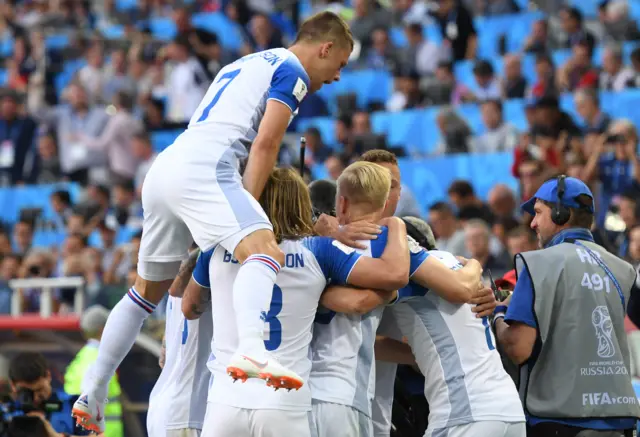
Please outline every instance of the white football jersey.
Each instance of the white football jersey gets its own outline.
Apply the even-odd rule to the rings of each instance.
[[[247,148],[254,140],[265,112],[267,100],[277,100],[288,106],[292,113],[292,118],[297,112],[298,106],[306,95],[310,85],[308,76],[297,57],[286,48],[278,48],[247,55],[222,68],[213,81],[190,121],[188,128],[176,141],[172,147],[179,147],[184,150],[190,149],[204,157],[212,153],[212,144],[230,148],[239,159],[247,156]]]
[[[324,310],[319,311],[314,328],[312,346],[312,369],[309,382],[314,400],[335,403],[352,407],[371,417],[372,402],[375,392],[375,361],[374,350],[376,333],[384,307],[378,307],[366,315],[350,314],[342,314]],[[382,255],[387,241],[386,227],[376,240],[362,241],[368,248],[357,251],[366,256],[378,258]],[[428,256],[425,250],[411,252],[411,260],[410,275],[414,272]]]
[[[419,367],[425,378],[425,395],[429,404],[429,429],[445,428],[480,421],[524,422],[525,417],[518,393],[512,380],[504,370],[488,320],[476,318],[469,304],[453,304],[415,284],[411,283],[400,292],[400,296],[413,296],[391,307],[401,331],[411,346]],[[451,253],[431,250],[428,255],[436,257],[450,268],[455,270],[463,267]]]
[[[197,320],[188,321],[183,315],[181,308],[181,299],[169,296],[165,333],[166,353],[165,365],[151,395],[148,417],[148,429],[156,429],[159,422],[163,423],[164,430],[195,429],[202,429],[206,408],[207,393],[210,377],[206,367],[211,355],[210,345],[213,334],[213,326],[209,309]],[[150,433],[150,437],[157,437]]]
[[[304,380],[308,380],[311,364],[309,357],[309,347],[312,336],[311,332],[320,297],[327,284],[329,278],[345,283],[351,270],[361,256],[353,250],[346,248],[326,237],[312,237],[298,240],[281,242],[280,247],[285,254],[285,263],[278,275],[273,291],[269,311],[263,314],[265,322],[265,347],[278,362],[300,375]],[[264,381],[252,378],[243,383],[235,383],[226,373],[226,368],[238,345],[238,340],[232,290],[240,265],[221,245],[202,255],[194,271],[194,277],[201,284],[209,283],[212,291],[212,315],[215,325],[212,346],[216,359],[208,364],[213,376],[208,401],[246,409],[272,409],[296,411],[309,411],[311,407],[311,393],[308,383],[296,391],[266,389]],[[201,277],[205,262],[208,266],[208,278]]]

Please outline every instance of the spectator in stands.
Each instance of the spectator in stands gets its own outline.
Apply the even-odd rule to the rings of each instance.
[[[471,148],[472,137],[472,133],[471,129],[463,118],[459,116],[453,107],[444,107],[438,114],[436,120],[443,142],[440,143],[434,153],[437,154],[445,154],[468,153]]]
[[[338,148],[344,149],[347,144],[351,141],[352,133],[352,128],[353,124],[351,115],[341,115],[336,119],[335,126],[335,130],[334,132]]]
[[[356,140],[372,134],[371,125],[371,120],[369,112],[358,110],[352,116],[352,125],[351,134],[347,143],[343,144],[343,153],[350,161],[363,153]]]
[[[133,135],[142,130],[142,125],[132,113],[134,102],[133,95],[122,92],[117,92],[113,100],[115,112],[110,118],[104,130],[99,137],[93,138],[81,135],[80,140],[86,145],[88,149],[97,151],[106,155],[111,180],[129,179],[134,177],[139,162],[133,153],[131,142]]]
[[[9,93],[2,97],[0,105],[0,174],[2,178],[0,181],[3,185],[22,183],[25,181],[25,162],[27,157],[30,153],[35,140],[37,127],[33,119],[29,117],[21,116],[18,111],[18,99],[16,95]]]
[[[333,154],[326,159],[324,164],[329,176],[330,180],[336,181],[348,164],[349,160],[343,155],[339,155]]]
[[[507,235],[507,247],[509,255],[512,260],[516,254],[539,249],[538,248],[537,236],[534,231],[527,226],[523,225],[510,231]]]
[[[480,9],[479,11],[480,15],[490,16],[494,16],[508,14],[512,14],[517,13],[520,9],[514,0],[480,0]]]
[[[483,123],[487,131],[474,141],[474,152],[483,153],[491,153],[509,151],[513,150],[516,146],[518,142],[518,131],[513,125],[504,121],[502,103],[498,100],[487,100],[481,104],[481,112]]]
[[[565,91],[574,91],[580,88],[596,88],[598,85],[598,75],[597,71],[592,65],[592,49],[586,40],[581,40],[572,45],[572,57],[559,69],[557,77],[557,85],[560,90]]]
[[[443,61],[439,63],[435,73],[435,81],[428,86],[425,92],[426,102],[431,105],[456,105],[468,101],[472,101],[474,98],[473,94],[466,86],[461,83],[457,82],[453,69],[453,64],[447,61]]]
[[[629,238],[628,253],[626,258],[637,270],[640,266],[640,225],[634,225],[628,232]]]
[[[2,260],[0,263],[0,314],[11,314],[11,297],[13,292],[8,283],[13,279],[17,279],[20,266],[22,260],[20,256],[15,254],[7,254],[2,256]]]
[[[601,3],[598,10],[598,20],[602,27],[604,39],[612,40],[619,42],[636,40],[640,38],[640,32],[637,25],[633,19],[629,17],[629,3],[625,0],[613,0],[615,1],[606,0]]]
[[[0,257],[8,255],[13,253],[13,246],[8,231],[2,227],[0,227]]]
[[[88,49],[86,53],[87,64],[79,70],[78,75],[79,83],[86,89],[89,101],[94,102],[102,101],[103,93],[106,83],[106,76],[104,66],[103,45],[95,41]]]
[[[450,252],[456,255],[461,255],[465,253],[465,244],[464,231],[460,229],[459,224],[451,206],[444,202],[437,202],[430,206],[428,220],[433,230],[436,237],[436,245],[438,249]]]
[[[522,73],[521,60],[518,55],[506,55],[503,60],[504,64],[504,77],[502,81],[502,96],[506,99],[524,98],[527,88],[527,82]]]
[[[512,216],[503,216],[496,218],[491,228],[492,239],[495,238],[499,244],[500,252],[499,250],[500,259],[504,260],[507,265],[511,265],[511,258],[503,251],[507,246],[507,237],[509,233],[520,226],[520,222]]]
[[[523,52],[532,53],[537,55],[549,53],[554,47],[553,40],[549,34],[549,27],[547,22],[545,19],[541,19],[534,22],[532,26],[531,33],[525,41],[523,48]]]
[[[621,232],[615,237],[613,242],[617,249],[617,255],[622,258],[627,257],[629,253],[630,237],[630,232],[635,226],[640,225],[639,204],[640,192],[637,187],[632,187],[626,189],[619,197],[618,202],[619,214],[625,226],[625,230]]]
[[[587,44],[589,54],[593,53],[593,50],[596,42],[594,36],[584,28],[583,18],[582,14],[576,7],[562,7],[559,14],[562,28],[566,36],[566,38],[563,44],[564,48],[572,48],[578,44]]]
[[[139,163],[136,170],[134,180],[137,195],[140,197],[143,183],[147,173],[157,155],[154,151],[150,135],[142,130],[133,135],[131,142],[133,156]]]
[[[511,218],[515,215],[517,204],[515,196],[512,190],[506,184],[496,184],[490,189],[488,196],[488,206],[493,216],[497,218]]]
[[[453,61],[459,61],[465,59],[475,59],[477,47],[477,35],[471,14],[466,7],[456,0],[439,0],[437,9],[435,13],[435,17],[442,33],[444,48],[450,52],[449,58]]]
[[[371,45],[360,58],[362,67],[367,69],[380,70],[389,70],[393,71],[399,63],[399,60],[397,54],[397,49],[390,43],[388,32],[385,28],[380,27],[373,30],[371,37]]]
[[[19,254],[25,257],[32,247],[34,230],[33,225],[30,221],[24,220],[20,220],[14,225],[13,234],[13,244],[12,244],[14,252]]]
[[[495,276],[500,277],[506,273],[510,268],[503,259],[494,256],[490,251],[490,244],[491,233],[490,229],[486,222],[480,219],[472,219],[467,222],[464,228],[465,240],[465,247],[470,256],[480,262],[484,270],[484,275],[487,275],[489,269]]]
[[[371,38],[373,34],[374,29],[379,28],[386,28],[391,19],[384,9],[377,9],[373,1],[369,0],[353,0],[354,16],[351,22],[349,23],[354,39],[361,43],[362,53],[366,53],[372,42]]]
[[[105,72],[104,86],[102,96],[103,102],[111,102],[116,94],[117,93],[122,91],[135,96],[137,89],[137,83],[127,74],[128,70],[127,59],[125,50],[120,49],[112,52],[109,65],[105,68],[106,74]]]
[[[112,210],[106,219],[111,220],[115,219],[118,226],[125,226],[130,229],[141,229],[142,225],[142,206],[136,195],[134,184],[132,180],[124,180],[114,185],[113,196],[113,206]]]
[[[602,91],[621,91],[627,87],[627,83],[631,80],[634,75],[633,70],[623,66],[623,56],[622,47],[618,45],[610,45],[606,46],[603,52],[602,67],[599,78],[599,86]]]
[[[581,135],[581,131],[573,120],[571,116],[560,109],[559,100],[555,97],[544,97],[535,101],[534,108],[533,131],[541,127],[546,129],[557,138],[562,132],[566,132],[571,138],[579,138]]]
[[[176,63],[168,79],[167,106],[168,106],[167,117],[171,122],[188,122],[197,108],[205,94],[209,81],[206,73],[196,58],[191,55],[190,50],[190,44],[188,38],[183,36],[178,36],[169,47],[168,53],[171,60]]]
[[[576,92],[574,96],[575,106],[578,113],[582,118],[584,122],[584,128],[583,133],[585,136],[594,135],[599,135],[606,132],[611,122],[611,118],[601,110],[600,106],[599,95],[593,90],[587,89],[583,89]]]
[[[449,200],[459,211],[463,208],[470,207],[475,207],[480,211],[480,215],[478,217],[488,223],[493,223],[493,215],[490,208],[477,196],[473,187],[469,182],[461,179],[459,179],[452,182],[447,191],[449,196]]]
[[[500,82],[495,75],[494,69],[491,63],[485,60],[478,60],[474,66],[473,71],[475,82],[475,86],[472,91],[476,100],[481,101],[492,99],[500,99],[502,96]]]
[[[266,15],[259,13],[253,16],[249,24],[249,36],[248,47],[245,47],[246,53],[247,54],[280,47],[284,46],[280,32],[274,28],[269,17]]]
[[[636,129],[631,121],[623,119],[614,121],[610,126],[607,135],[603,135],[595,142],[584,169],[581,179],[588,182],[597,179],[601,185],[598,212],[596,219],[597,227],[603,227],[605,218],[614,196],[621,194],[631,187],[638,184],[640,176],[637,153],[638,137]]]
[[[92,137],[98,136],[102,131],[108,120],[108,116],[103,107],[89,106],[85,89],[76,81],[67,88],[66,95],[69,105],[59,106],[43,112],[41,118],[55,128],[58,141],[60,163],[63,171],[71,181],[84,183],[88,181],[90,167],[102,164],[105,156],[90,154],[86,146],[79,141],[81,135]]]
[[[39,184],[49,184],[58,182],[62,180],[63,176],[58,153],[58,149],[54,135],[51,133],[44,133],[37,138],[37,153],[33,165],[29,182]]]
[[[535,66],[537,81],[531,85],[527,92],[527,96],[537,99],[552,96],[557,96],[558,94],[556,83],[556,79],[553,61],[549,55],[542,53],[536,55]]]
[[[395,112],[407,109],[412,109],[421,105],[423,98],[419,86],[420,76],[415,70],[411,70],[408,66],[403,66],[399,65],[394,72],[394,91],[390,97],[386,104],[386,110],[390,112]]]
[[[57,190],[52,193],[50,197],[50,202],[54,215],[54,225],[56,230],[61,231],[65,229],[67,222],[73,211],[73,205],[70,194],[67,190]]]
[[[520,159],[516,153],[516,158],[514,161],[514,176],[517,177],[520,183],[520,197],[523,202],[529,199],[537,190],[541,185],[545,179],[545,166],[543,162],[527,154],[522,155]]]
[[[306,145],[305,164],[310,167],[316,164],[322,164],[332,152],[331,148],[330,148],[324,144],[319,130],[314,127],[310,127],[305,132],[304,136],[306,140]]]
[[[404,26],[404,32],[408,42],[408,47],[403,50],[403,63],[407,65],[411,69],[417,71],[420,76],[426,76],[434,74],[440,60],[440,49],[438,45],[426,39],[424,35],[422,24],[413,22]]]
[[[632,67],[633,72],[633,76],[629,80],[627,83],[627,86],[635,88],[640,88],[640,48],[635,48],[632,52],[630,56]]]

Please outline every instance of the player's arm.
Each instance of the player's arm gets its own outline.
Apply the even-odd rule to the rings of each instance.
[[[434,292],[444,299],[452,303],[466,303],[471,301],[476,295],[480,289],[481,282],[482,268],[479,262],[473,259],[467,261],[463,268],[456,270],[452,270],[444,264],[434,257],[428,257],[420,266],[410,279],[415,282],[424,287]]]
[[[206,310],[211,301],[209,271],[209,266],[214,249],[210,250],[200,255],[197,259],[196,264],[191,277],[182,298],[181,309],[186,319],[190,320],[194,320],[200,317]]]
[[[269,175],[275,164],[281,143],[292,116],[307,93],[309,85],[308,77],[298,64],[289,60],[284,60],[277,68],[272,77],[268,93],[265,114],[259,126],[257,135],[251,147],[248,161],[243,178],[244,188],[259,200]]]
[[[196,263],[200,254],[200,249],[196,249],[189,253],[188,259],[182,262],[179,272],[169,289],[169,294],[174,297],[182,297],[196,265]]]
[[[366,314],[381,305],[385,305],[396,297],[398,291],[387,291],[355,288],[347,286],[333,285],[324,290],[320,300],[321,305],[330,310],[337,312],[351,314]]]
[[[376,360],[408,365],[415,365],[416,363],[411,347],[407,344],[391,338],[383,336],[376,336],[375,347],[375,354]]]
[[[243,177],[243,183],[244,187],[255,199],[259,199],[261,195],[269,175],[275,165],[282,140],[287,129],[292,112],[290,108],[285,104],[276,100],[268,100],[266,108],[265,114],[260,124],[257,135],[251,147],[247,164]]]
[[[386,224],[388,228],[388,239],[384,250],[380,258],[361,257],[351,270],[346,282],[357,287],[378,289],[392,291],[397,290],[405,286],[409,282],[410,256],[405,224],[401,219],[395,217],[388,220]]]

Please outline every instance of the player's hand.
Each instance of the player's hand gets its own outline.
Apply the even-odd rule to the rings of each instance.
[[[353,248],[366,249],[366,246],[358,242],[358,240],[374,240],[382,232],[380,226],[366,221],[358,221],[347,225],[340,227],[332,237],[346,245]]]
[[[483,287],[471,300],[469,303],[473,305],[472,312],[476,313],[477,318],[487,317],[493,314],[493,312],[498,303],[496,299],[492,289],[488,287]]]
[[[323,213],[318,218],[314,226],[314,230],[318,236],[325,236],[329,237],[334,235],[338,231],[339,227],[339,223],[336,217],[331,216]]]
[[[27,412],[27,416],[36,417],[40,418],[41,420],[44,424],[47,431],[47,433],[48,437],[61,437],[62,435],[54,430],[51,424],[46,419],[44,412],[37,411],[33,411],[28,413]]]

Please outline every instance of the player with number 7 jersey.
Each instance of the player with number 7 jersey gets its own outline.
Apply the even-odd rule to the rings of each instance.
[[[388,219],[388,228],[383,228],[381,234],[388,242],[379,258],[364,257],[356,251],[326,237],[312,237],[311,203],[308,190],[300,176],[293,169],[275,169],[270,175],[260,202],[273,224],[279,245],[285,254],[285,263],[273,288],[269,308],[263,315],[265,335],[264,345],[268,351],[263,362],[247,357],[242,367],[235,369],[235,374],[243,383],[235,383],[227,374],[227,369],[237,347],[238,340],[231,288],[241,266],[221,245],[202,255],[192,277],[202,286],[210,288],[214,333],[211,350],[217,359],[208,364],[213,376],[209,392],[207,412],[202,437],[251,437],[291,435],[302,437],[311,435],[308,415],[311,409],[311,394],[308,384],[301,385],[297,382],[308,377],[311,366],[309,354],[313,323],[320,297],[329,282],[382,289],[392,293],[399,285],[408,283],[409,259],[406,232],[403,222],[396,218]],[[290,369],[280,378],[273,378],[274,365]],[[275,390],[267,390],[259,379],[248,377],[259,375]],[[386,180],[387,194],[391,183],[389,175]],[[187,305],[191,297],[185,294]]]

